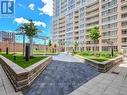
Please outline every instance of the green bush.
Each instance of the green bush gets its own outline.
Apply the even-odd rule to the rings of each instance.
[[[111,52],[109,51],[105,51],[99,52],[99,51],[95,53],[96,55],[95,54],[96,57],[100,57],[111,58],[112,56],[111,57]],[[78,52],[77,54],[84,56],[94,56],[94,53],[93,51],[85,51],[83,52]],[[116,57],[120,54],[118,52],[114,52],[114,57]]]
[[[96,54],[95,56],[93,51],[85,51],[83,52],[78,52],[77,54],[90,59],[100,62],[106,61],[112,58],[111,53],[111,51],[105,51],[99,52],[100,51],[97,52],[96,50],[95,54]],[[118,52],[114,52],[114,56],[112,57],[116,57],[120,54]]]
[[[87,56],[93,56],[95,54],[93,52],[89,51],[84,51],[86,52],[81,52],[80,55]]]

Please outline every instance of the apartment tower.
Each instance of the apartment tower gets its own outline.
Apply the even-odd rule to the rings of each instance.
[[[76,42],[78,42],[78,50],[82,51],[85,50],[93,50],[94,45],[90,38],[89,37],[89,30],[95,26],[99,27],[99,29],[101,36],[97,42],[96,43],[96,50],[101,51],[107,51],[111,49],[111,45],[115,51],[122,51],[126,52],[127,50],[127,0],[53,0],[54,2],[54,14],[52,18],[52,35],[53,43],[55,43],[59,45],[60,47],[66,51],[71,50],[73,50],[74,44]]]

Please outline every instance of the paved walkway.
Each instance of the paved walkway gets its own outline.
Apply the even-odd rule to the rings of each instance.
[[[68,62],[84,62],[82,60],[72,56],[69,54],[65,53],[61,53],[61,54],[54,56],[53,55],[53,60],[61,61]]]
[[[119,65],[110,70],[109,72],[100,74],[96,69],[87,64],[83,64],[79,62],[79,60],[64,53],[63,54],[56,56],[53,57],[54,60],[46,69],[35,81],[31,86],[24,91],[23,90],[24,95],[68,95],[127,95],[127,59],[123,59],[125,60]],[[4,71],[0,65],[0,95],[23,95],[20,91],[16,93],[10,82],[7,77]],[[112,71],[115,72],[120,73],[118,74],[113,74]]]
[[[80,87],[74,91],[70,94],[68,95],[127,95],[127,59],[123,59],[125,60],[119,65],[115,67],[107,73],[103,73],[94,78]],[[116,74],[111,73],[114,72],[120,73],[118,74],[114,73]]]
[[[70,93],[74,90],[81,86],[82,85],[87,82],[91,79],[99,74],[100,74],[95,68],[87,64],[79,63],[79,60],[71,56],[64,53],[61,54],[57,56],[53,57],[54,60],[44,71],[34,82],[30,87],[23,91],[23,94],[26,95],[66,95]]]
[[[0,64],[0,95],[24,95],[20,92],[18,92],[16,93],[12,85],[6,75],[2,67],[1,66]]]

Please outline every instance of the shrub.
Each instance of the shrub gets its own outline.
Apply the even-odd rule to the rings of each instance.
[[[94,53],[90,51],[87,51],[80,53],[81,55],[86,56],[90,56],[94,55]]]
[[[112,56],[111,57],[111,52],[109,51],[105,51],[99,52],[99,50],[96,54],[96,57],[100,57],[111,58]],[[94,53],[91,51],[85,51],[83,52],[78,52],[77,54],[84,56],[94,56]],[[118,52],[114,52],[114,57],[117,57],[118,56]]]

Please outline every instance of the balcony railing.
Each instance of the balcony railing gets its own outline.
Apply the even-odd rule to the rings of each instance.
[[[95,13],[86,14],[86,18],[90,18],[94,17],[98,15],[99,17],[99,12],[97,11],[93,12]]]
[[[99,23],[99,17],[94,19],[88,20],[86,20],[86,24],[91,24],[89,23],[97,22],[98,21]]]

